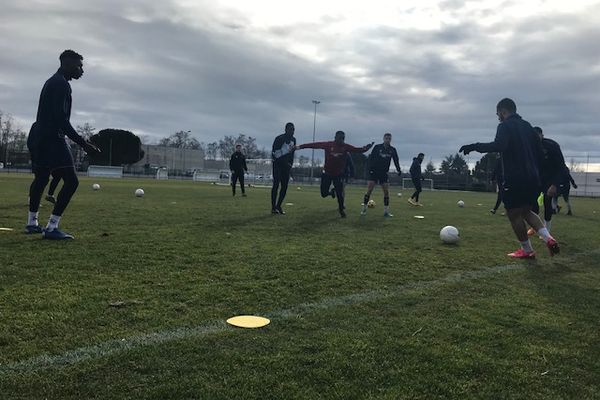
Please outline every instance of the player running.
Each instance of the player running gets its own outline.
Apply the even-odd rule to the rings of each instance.
[[[568,179],[569,174],[564,159],[562,152],[558,143],[553,140],[544,137],[542,128],[536,126],[533,128],[540,140],[543,152],[540,177],[541,181],[541,191],[543,194],[544,216],[545,226],[550,233],[551,230],[552,216],[555,212],[552,206],[553,198],[557,195],[560,184]],[[539,213],[539,206],[536,200],[533,209],[534,212]],[[535,232],[531,229],[527,232],[531,237]]]
[[[342,218],[346,217],[344,201],[343,180],[347,162],[347,154],[353,152],[359,152],[363,153],[369,150],[373,146],[373,142],[363,147],[355,147],[345,143],[345,133],[337,130],[334,141],[319,142],[302,144],[296,148],[301,149],[308,148],[325,150],[325,161],[324,170],[321,176],[321,195],[323,198],[330,196],[334,198],[337,196],[339,214]],[[333,182],[334,189],[330,189]]]
[[[89,153],[99,152],[98,148],[79,135],[69,122],[72,102],[70,79],[79,79],[83,74],[82,62],[83,57],[72,50],[65,50],[60,56],[60,67],[56,73],[46,81],[41,91],[36,120],[32,126],[28,138],[27,145],[31,156],[34,179],[30,187],[29,215],[26,230],[27,234],[42,233],[42,238],[56,240],[73,239],[72,235],[63,232],[58,229],[59,222],[63,213],[68,205],[78,186],[78,181],[71,152],[65,138],[67,136]],[[46,227],[42,229],[38,223],[39,207],[43,193],[51,175],[56,179],[62,179],[64,183]]]
[[[364,197],[360,215],[366,215],[367,211],[367,205],[373,190],[377,184],[381,184],[384,195],[384,217],[394,217],[389,211],[389,182],[388,173],[391,161],[393,160],[398,174],[401,175],[399,161],[396,149],[391,145],[392,133],[385,133],[383,137],[383,143],[375,146],[369,156],[368,161],[369,174],[367,191]]]
[[[293,163],[296,140],[294,136],[295,128],[293,123],[289,122],[285,126],[285,133],[276,137],[273,143],[272,150],[273,184],[271,192],[271,210],[272,214],[285,214],[281,206],[285,198],[290,177],[290,173]],[[277,198],[278,192],[280,185],[279,198]]]
[[[247,167],[245,155],[241,151],[242,146],[236,143],[235,150],[230,159],[229,165],[231,173],[231,177],[232,195],[235,196],[236,192],[236,184],[239,179],[242,195],[242,197],[246,197],[244,183],[244,173],[248,171]]]
[[[412,196],[408,199],[408,203],[415,206],[423,206],[419,201],[419,197],[422,190],[422,182],[425,178],[422,176],[421,165],[424,158],[424,153],[419,153],[418,156],[413,158],[413,161],[409,171],[410,171],[412,182],[415,187],[415,191]]]
[[[539,191],[540,184],[539,167],[541,163],[542,152],[540,140],[532,126],[518,115],[516,105],[512,99],[504,98],[497,105],[496,113],[500,122],[497,129],[495,140],[489,143],[475,143],[462,146],[459,151],[467,155],[473,150],[481,153],[500,152],[504,169],[504,192],[503,201],[514,232],[522,247],[507,255],[514,258],[534,258],[535,254],[527,234],[526,222],[536,230],[546,243],[551,256],[559,253],[559,246],[557,242],[543,224],[538,215],[532,211],[532,206],[536,201]]]

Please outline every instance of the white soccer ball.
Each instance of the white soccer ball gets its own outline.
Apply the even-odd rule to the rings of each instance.
[[[137,190],[136,188],[135,195],[137,197],[143,197],[145,193],[143,189],[139,188]]]
[[[96,183],[95,182],[92,186],[92,189],[96,191],[100,189],[100,185]]]
[[[460,239],[459,233],[458,229],[453,226],[446,226],[441,229],[440,234],[440,238],[444,243],[449,244],[453,244],[457,243]]]
[[[399,198],[400,197],[402,196],[402,193],[399,193],[397,194]]]
[[[460,200],[457,203],[458,207],[463,208],[465,204],[464,201]]]

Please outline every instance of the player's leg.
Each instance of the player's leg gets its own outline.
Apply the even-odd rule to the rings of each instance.
[[[56,203],[56,199],[54,198],[54,194],[58,185],[60,181],[60,177],[59,177],[54,174],[52,174],[52,179],[50,183],[47,195],[45,198],[48,201],[54,204]]]
[[[58,226],[61,218],[70,201],[77,189],[79,184],[79,181],[74,167],[63,167],[55,170],[55,172],[63,181],[63,185],[58,195],[56,203],[44,232],[44,238],[53,239],[72,239],[73,236],[63,233],[58,230]]]
[[[321,196],[324,198],[332,195],[332,191],[331,187],[332,177],[324,173],[322,173],[321,177],[320,190]]]
[[[568,211],[567,210],[567,215],[572,215],[572,208],[570,202],[570,197],[569,199],[570,193],[570,186],[566,186],[562,194],[562,196],[564,200],[567,205]]]
[[[279,194],[279,198],[276,206],[279,213],[281,214],[285,214],[285,213],[281,207],[285,198],[287,192],[290,176],[290,169],[285,167],[282,167],[280,172],[281,178],[281,189]]]
[[[345,211],[343,187],[343,180],[342,176],[337,176],[332,179],[335,192],[337,196],[338,205],[338,209],[341,217],[344,218],[346,217]]]
[[[42,233],[42,229],[39,225],[38,219],[39,213],[39,208],[44,190],[50,178],[50,170],[45,168],[35,167],[33,168],[34,178],[30,186],[29,195],[29,207],[28,222],[26,228],[26,233]]]
[[[544,215],[545,225],[549,232],[551,230],[552,218],[553,213],[554,215],[554,210],[552,206],[552,200],[553,200],[552,196],[548,196],[545,192],[543,198],[544,211]]]
[[[280,168],[277,166],[273,165],[273,184],[271,192],[271,197],[272,213],[274,214],[278,214],[278,212],[276,208],[276,203],[278,191],[280,184],[281,179]]]
[[[242,195],[244,197],[246,196],[245,193],[244,174],[244,171],[240,171],[239,175],[239,179]]]
[[[384,216],[386,217],[390,217],[394,216],[389,212],[389,183],[387,182],[383,182],[382,184],[382,188],[384,196]]]
[[[365,215],[367,211],[367,205],[369,201],[371,195],[376,183],[374,180],[368,180],[367,192],[364,196],[363,201],[363,203],[361,207],[361,215]]]
[[[238,179],[238,175],[237,172],[233,171],[231,175],[231,179],[232,195],[235,196],[236,192],[236,184]]]

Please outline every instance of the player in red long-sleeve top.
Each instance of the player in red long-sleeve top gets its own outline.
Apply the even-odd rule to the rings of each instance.
[[[323,198],[330,196],[334,198],[337,196],[340,216],[346,218],[344,202],[343,185],[344,172],[346,168],[347,154],[354,152],[366,152],[372,147],[374,142],[362,147],[356,147],[345,143],[345,133],[337,130],[334,141],[308,143],[297,146],[297,149],[301,149],[308,148],[325,150],[325,159],[324,170],[321,177],[321,195]],[[333,182],[334,189],[330,189]]]

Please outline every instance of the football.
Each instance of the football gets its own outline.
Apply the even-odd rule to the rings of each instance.
[[[96,191],[100,189],[100,185],[96,183],[92,185],[92,189]]]
[[[453,244],[457,243],[460,239],[459,233],[458,229],[453,226],[446,226],[441,229],[440,234],[440,239],[446,244]]]
[[[374,208],[376,204],[374,200],[369,200],[367,204],[368,207],[370,208]]]
[[[463,208],[465,204],[464,201],[460,200],[457,203],[458,207]]]
[[[136,188],[135,195],[137,197],[143,197],[144,195],[145,194],[143,189],[139,188],[137,190]]]

